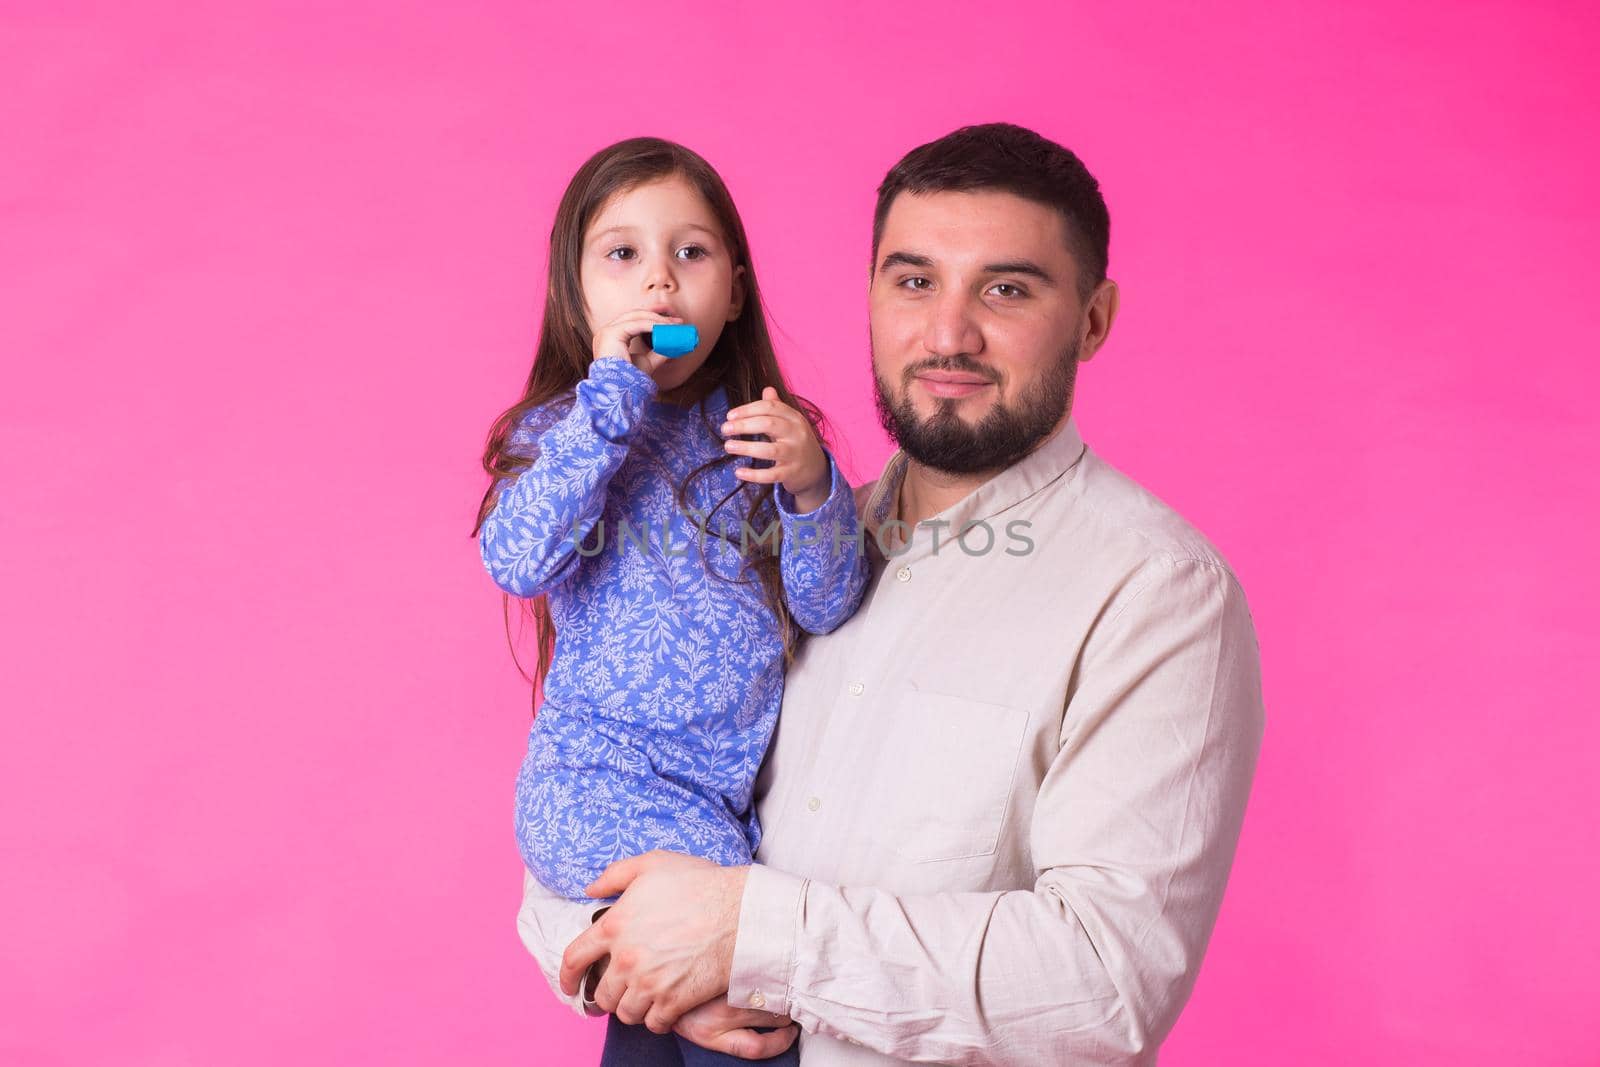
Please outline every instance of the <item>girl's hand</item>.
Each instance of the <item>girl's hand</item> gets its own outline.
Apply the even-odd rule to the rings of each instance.
[[[725,437],[755,434],[767,435],[767,441],[726,440],[725,449],[731,453],[775,462],[768,468],[735,468],[735,476],[745,481],[768,484],[780,482],[794,496],[799,513],[811,512],[826,501],[830,485],[828,460],[809,422],[803,414],[781,401],[775,388],[769,386],[763,390],[762,399],[730,410],[721,430]]]
[[[636,310],[625,313],[594,332],[593,341],[593,358],[622,358],[630,360],[636,367],[653,377],[655,371],[668,362],[668,358],[654,353],[650,347],[650,330],[657,324],[683,323],[683,318],[665,316],[647,310]]]

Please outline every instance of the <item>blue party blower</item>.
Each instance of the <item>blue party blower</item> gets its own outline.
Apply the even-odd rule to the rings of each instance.
[[[698,330],[693,324],[656,324],[651,329],[651,349],[663,357],[676,358],[689,354],[698,344]]]

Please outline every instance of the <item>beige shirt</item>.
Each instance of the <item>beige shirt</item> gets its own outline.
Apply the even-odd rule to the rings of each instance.
[[[789,674],[776,737],[756,790],[765,836],[744,892],[729,1001],[790,1014],[800,1025],[804,1067],[941,1062],[953,1064],[1151,1064],[1192,990],[1232,862],[1264,729],[1257,642],[1241,586],[1214,547],[1174,512],[1086,448],[1071,419],[1053,438],[897,544],[884,529],[893,559],[874,552],[874,579],[856,616],[829,635],[810,638]],[[592,906],[557,900],[528,876],[518,929],[553,985],[564,946],[588,923]],[[871,529],[893,518],[907,458],[896,452],[879,480],[857,491],[859,509]]]

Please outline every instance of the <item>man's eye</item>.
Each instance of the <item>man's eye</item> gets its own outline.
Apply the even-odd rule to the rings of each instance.
[[[998,295],[1009,298],[1024,295],[1024,290],[1017,286],[1009,283],[997,283],[995,286],[991,287]]]
[[[708,254],[705,249],[697,245],[688,245],[678,251],[679,258],[694,260],[702,259]]]
[[[619,246],[607,252],[607,258],[623,260],[633,257],[634,251],[630,246]]]
[[[899,284],[904,287],[917,291],[925,291],[927,287],[931,287],[931,281],[925,277],[919,276],[911,276],[902,280]]]

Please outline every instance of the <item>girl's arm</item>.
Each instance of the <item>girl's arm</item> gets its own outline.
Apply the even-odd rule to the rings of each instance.
[[[512,445],[533,451],[533,463],[508,480],[480,531],[480,552],[487,571],[499,587],[519,597],[536,597],[563,583],[576,570],[577,548],[601,517],[608,483],[623,462],[646,405],[656,392],[654,379],[625,358],[595,358],[571,401],[535,409],[511,437]]]
[[[830,480],[828,496],[813,512],[797,513],[795,498],[781,483],[775,486],[775,499],[782,526],[781,572],[789,610],[796,623],[809,633],[824,634],[838,627],[854,613],[863,595],[869,575],[869,564],[860,530],[853,493],[831,454],[824,449]]]

